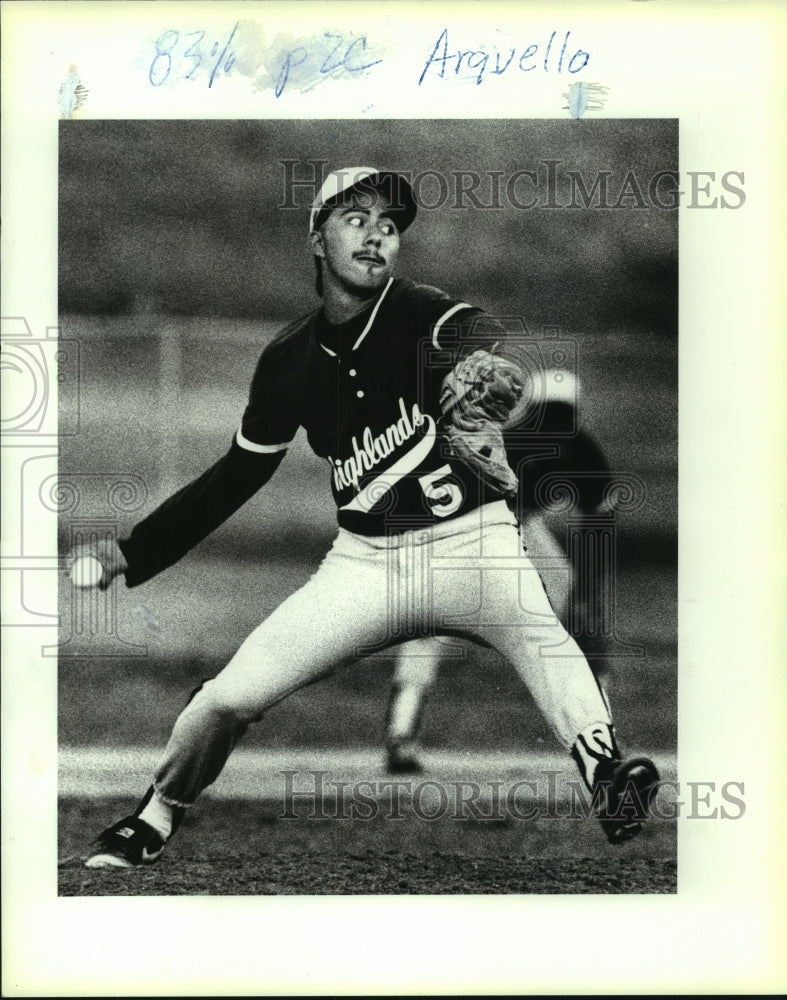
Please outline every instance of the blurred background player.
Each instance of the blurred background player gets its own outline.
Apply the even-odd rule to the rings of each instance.
[[[558,453],[552,457],[528,457],[523,448],[519,496],[515,505],[523,543],[531,560],[539,571],[553,609],[585,654],[600,682],[606,667],[603,656],[603,637],[588,619],[588,591],[579,582],[580,567],[571,564],[564,541],[564,525],[558,515],[549,513],[536,497],[536,485],[545,474],[558,473],[575,483],[579,515],[587,515],[603,509],[604,486],[609,474],[609,468],[599,445],[588,430],[578,426],[579,380],[570,371],[546,372],[544,383],[547,388],[536,433],[532,435],[532,445],[553,445]],[[423,765],[419,736],[427,698],[436,681],[441,662],[448,659],[446,642],[438,637],[423,637],[397,646],[392,682],[385,717],[385,755],[387,771],[393,774],[422,773]],[[588,567],[590,592],[597,601],[604,593],[597,576],[600,568],[597,560]]]

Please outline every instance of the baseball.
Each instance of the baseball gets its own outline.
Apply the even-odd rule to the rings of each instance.
[[[81,556],[74,561],[71,570],[71,580],[74,586],[82,588],[88,588],[97,586],[103,574],[103,567],[100,561],[93,556]]]

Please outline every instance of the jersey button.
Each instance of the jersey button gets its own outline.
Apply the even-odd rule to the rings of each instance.
[[[358,390],[356,394],[359,399],[364,397],[365,394],[364,394],[363,390]]]
[[[357,373],[355,369],[354,368],[349,370],[349,375],[352,377],[356,376]]]

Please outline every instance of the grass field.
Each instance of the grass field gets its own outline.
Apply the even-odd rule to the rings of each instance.
[[[61,807],[59,895],[181,895],[338,894],[669,893],[677,892],[675,823],[655,821],[632,843],[618,847],[608,846],[595,822],[549,819],[521,822],[507,818],[496,822],[466,819],[426,822],[406,810],[401,821],[382,817],[370,822],[335,819],[281,819],[278,803],[267,801],[203,801],[157,865],[141,871],[84,869],[85,830],[96,830],[133,808],[133,799],[98,800],[64,800]]]
[[[204,806],[199,820],[172,845],[170,854],[149,870],[87,870],[77,856],[65,857],[58,872],[60,896],[201,895],[280,895],[453,894],[676,893],[677,873],[673,831],[658,829],[639,843],[611,849],[601,843],[599,831],[592,830],[600,849],[586,853],[585,830],[573,837],[559,831],[564,854],[551,856],[545,848],[556,832],[551,829],[483,831],[483,840],[501,853],[476,855],[464,845],[480,836],[477,831],[438,831],[432,836],[446,845],[436,848],[405,824],[392,839],[388,827],[345,831],[347,843],[337,850],[335,819],[305,828],[280,825],[265,813],[265,804],[229,803]],[[75,829],[97,828],[111,815],[121,815],[131,802],[112,800],[99,807],[66,803],[61,820],[64,842],[75,839]],[[410,848],[401,845],[401,840],[411,840]]]
[[[612,893],[667,893],[676,891],[676,830],[670,807],[670,789],[660,792],[660,810],[635,840],[621,847],[609,847],[583,798],[571,800],[571,785],[578,777],[565,755],[528,753],[425,751],[423,775],[392,778],[383,769],[382,755],[376,749],[244,749],[236,751],[222,776],[191,812],[159,864],[144,871],[91,871],[82,866],[91,835],[134,808],[133,790],[144,787],[157,755],[151,748],[73,748],[61,754],[60,868],[59,883],[61,895],[279,894]],[[675,779],[675,757],[654,753],[663,779]]]

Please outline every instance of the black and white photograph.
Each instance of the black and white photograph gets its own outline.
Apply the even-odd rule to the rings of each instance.
[[[63,341],[80,343],[80,393],[60,395],[61,424],[80,428],[61,444],[59,464],[60,544],[71,568],[62,583],[58,715],[61,763],[59,892],[67,894],[306,894],[672,893],[676,892],[677,578],[678,122],[656,121],[404,121],[62,122],[59,134],[59,322]]]

